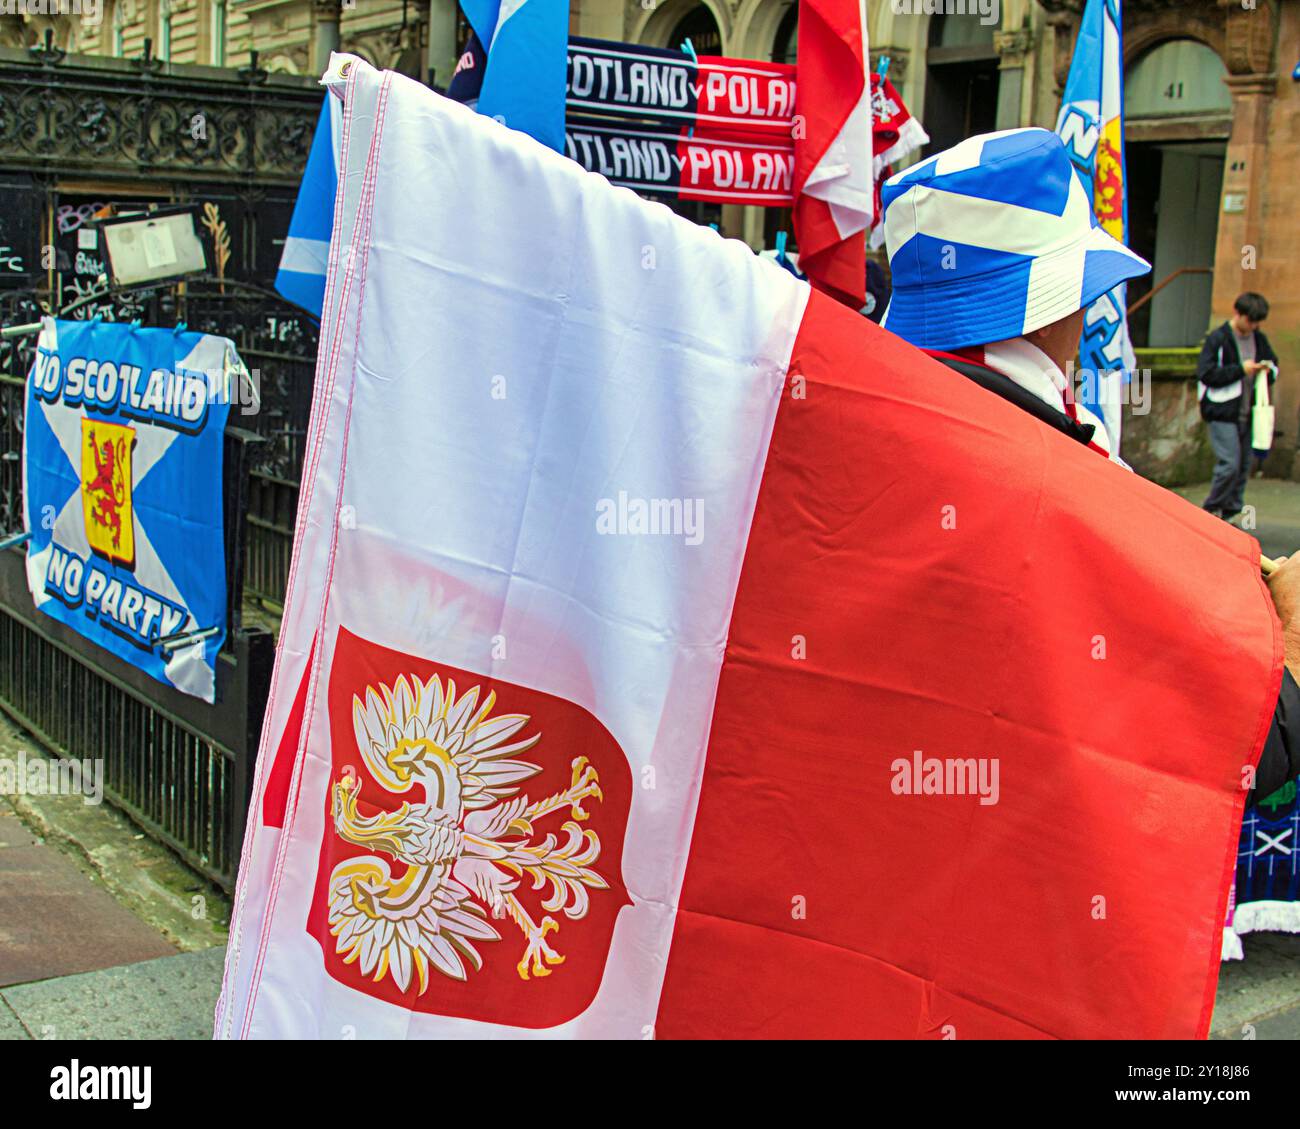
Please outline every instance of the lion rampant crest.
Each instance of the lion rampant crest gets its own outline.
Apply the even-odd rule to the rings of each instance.
[[[354,735],[367,773],[387,792],[397,797],[420,785],[424,799],[369,816],[359,812],[359,785],[350,766],[332,786],[331,809],[335,834],[344,841],[377,853],[349,858],[333,867],[328,884],[328,923],[339,953],[377,982],[389,975],[403,992],[414,982],[422,996],[429,985],[429,969],[461,982],[483,966],[478,944],[502,939],[492,920],[511,920],[526,942],[516,969],[523,980],[547,975],[565,959],[546,939],[560,928],[552,913],[578,921],[589,911],[589,890],[609,889],[595,867],[602,846],[595,831],[579,827],[588,817],[582,801],[603,799],[597,772],[582,755],[572,759],[569,788],[534,802],[520,792],[520,784],[542,771],[540,766],[520,758],[539,743],[542,734],[521,735],[530,720],[525,714],[492,714],[497,695],[491,691],[481,703],[477,685],[458,696],[454,680],[400,676],[393,685],[369,686],[352,700]],[[542,896],[540,921],[528,912],[516,893],[525,876]],[[558,831],[540,832],[536,826],[568,808]],[[395,878],[390,859],[403,864]]]

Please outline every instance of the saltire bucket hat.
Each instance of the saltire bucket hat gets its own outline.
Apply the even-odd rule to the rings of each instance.
[[[883,325],[918,347],[943,350],[985,344],[1021,336],[1083,309],[1124,280],[1147,273],[1151,265],[1100,228],[1089,195],[1073,168],[1065,146],[1054,132],[1039,128],[1024,128],[975,136],[890,178],[882,188],[886,243],[892,271],[893,292]]]

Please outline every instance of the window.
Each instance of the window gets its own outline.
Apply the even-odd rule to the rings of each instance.
[[[211,61],[214,66],[226,66],[227,10],[227,0],[211,0],[212,4],[211,13]]]
[[[157,57],[164,60],[170,60],[172,43],[172,14],[171,0],[159,0],[158,19],[158,44]]]
[[[1227,72],[1218,54],[1205,44],[1189,39],[1178,39],[1165,42],[1145,53],[1127,70],[1125,88],[1125,109],[1127,118],[1153,118],[1192,114],[1210,114],[1229,115],[1232,111],[1231,93],[1223,80]]]
[[[113,5],[111,20],[111,53],[115,58],[124,56],[126,19],[122,4],[118,2]]]
[[[922,153],[926,156],[942,151],[973,135],[990,132],[997,128],[997,112],[1001,74],[998,54],[993,41],[994,28],[976,19],[939,14],[931,18],[928,41],[924,125],[932,140]]]

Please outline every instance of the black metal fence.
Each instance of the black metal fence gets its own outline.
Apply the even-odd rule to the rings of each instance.
[[[224,478],[228,635],[218,662],[215,705],[178,693],[36,611],[26,586],[24,549],[0,551],[0,706],[55,754],[103,760],[107,797],[203,873],[229,890],[233,885],[273,655],[271,631],[244,623],[246,600],[276,606],[284,597],[313,377],[317,331],[313,318],[264,289],[275,271],[323,95],[310,79],[268,75],[253,58],[239,70],[176,66],[150,59],[118,60],[66,56],[57,50],[0,48],[0,326],[24,325],[77,302],[76,316],[175,325],[231,337],[255,377],[262,400],[257,412],[232,411],[226,435]],[[102,266],[92,240],[82,240],[91,219],[105,204],[196,204],[214,278],[177,286],[108,295],[97,290]],[[35,337],[0,339],[0,538],[23,528],[21,460],[25,391]]]
[[[0,553],[0,705],[47,748],[69,758],[102,760],[105,796],[198,870],[229,891],[235,880],[252,772],[274,651],[272,637],[263,629],[238,630],[218,662],[216,706],[171,690],[35,610],[27,590],[22,553]]]

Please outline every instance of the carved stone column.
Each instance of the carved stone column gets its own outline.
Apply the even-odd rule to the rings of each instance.
[[[1224,60],[1229,73],[1224,80],[1231,93],[1233,106],[1232,129],[1226,151],[1215,258],[1212,299],[1215,318],[1224,317],[1238,294],[1249,289],[1282,297],[1295,274],[1277,259],[1264,208],[1268,177],[1270,119],[1275,101],[1277,78],[1274,68],[1278,16],[1269,0],[1260,0],[1256,9],[1243,8],[1240,0],[1217,0],[1225,17]],[[1294,477],[1296,448],[1295,424],[1300,387],[1283,345],[1281,378],[1274,392],[1277,426],[1280,430],[1265,470]],[[1287,160],[1275,152],[1271,158]]]
[[[1064,88],[1072,58],[1075,41],[1083,6],[1083,0],[1039,0],[1047,15],[1046,21],[1050,59],[1054,81],[1053,92],[1059,100]]]
[[[1216,251],[1213,301],[1216,312],[1228,309],[1236,295],[1246,289],[1258,289],[1258,271],[1242,265],[1246,263],[1258,262],[1263,259],[1263,203],[1270,113],[1277,84],[1273,61],[1276,26],[1275,12],[1267,0],[1261,0],[1256,9],[1243,9],[1239,0],[1218,0],[1226,16],[1224,60],[1229,73],[1225,80],[1233,99],[1233,126],[1227,148]]]
[[[314,31],[312,61],[313,72],[322,75],[328,66],[331,53],[340,49],[340,30],[342,4],[341,0],[313,0],[313,17]]]
[[[428,42],[425,67],[434,74],[435,83],[445,89],[450,82],[458,60],[457,25],[457,5],[455,0],[428,0]]]
[[[996,120],[996,129],[1001,130],[1016,128],[1022,124],[1022,109],[1027,61],[1032,53],[1034,45],[1034,34],[1028,25],[1015,30],[994,32],[994,45],[1000,56],[999,67],[1000,71]]]

